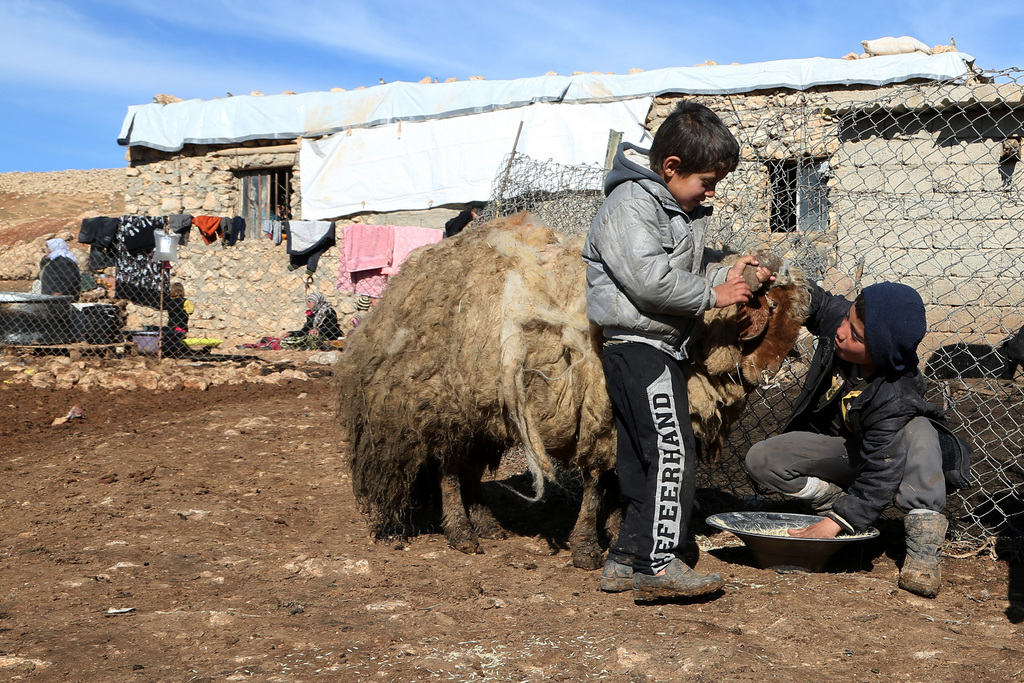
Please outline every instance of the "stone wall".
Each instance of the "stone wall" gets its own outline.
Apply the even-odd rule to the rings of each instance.
[[[803,92],[764,92],[738,95],[694,97],[720,114],[741,142],[741,166],[722,183],[714,202],[716,236],[737,247],[780,250],[812,266],[828,288],[846,294],[879,279],[901,280],[917,287],[927,301],[934,345],[946,340],[995,342],[1024,323],[1018,304],[1022,299],[1022,236],[1015,224],[1024,214],[1024,200],[1005,144],[1022,136],[1021,88],[984,85],[937,86],[923,83],[884,87],[826,87]],[[186,249],[176,271],[200,309],[201,327],[215,337],[241,331],[248,335],[295,327],[301,318],[304,284],[299,276],[285,271],[285,250],[257,242],[227,250],[199,245]],[[300,217],[300,183],[297,152],[281,141],[252,141],[235,149],[191,145],[178,155],[133,148],[125,198],[126,212],[158,215],[182,211],[233,216],[241,211],[239,171],[286,166],[293,168],[292,215]],[[779,162],[816,163],[829,162],[827,219],[819,232],[772,232],[770,225],[774,197],[768,164]],[[387,215],[362,214],[347,219],[362,222],[441,226],[458,208]],[[342,313],[351,311],[352,297],[335,291],[331,282],[338,258],[334,249],[324,259],[314,285],[330,295]],[[683,96],[657,97],[646,122],[653,132]]]
[[[1024,212],[1018,151],[1024,131],[1024,95],[1020,86],[950,86],[914,85],[875,89],[820,89],[813,92],[697,98],[720,114],[741,142],[741,165],[720,186],[720,195],[714,201],[720,233],[728,242],[747,247],[766,246],[805,258],[810,251],[826,268],[820,275],[828,288],[848,294],[866,284],[887,278],[917,287],[926,301],[931,333],[925,346],[955,341],[996,343],[1024,324],[1024,230],[1020,227]],[[769,228],[771,194],[768,161],[827,159],[829,163],[827,231],[816,233],[772,233]],[[648,122],[653,131],[683,97],[657,98]]]
[[[236,147],[188,145],[176,154],[140,147],[130,147],[131,164],[127,171],[125,191],[125,213],[152,216],[188,213],[195,215],[239,215],[242,210],[240,172],[274,168],[291,168],[293,176],[293,191],[291,199],[292,217],[301,218],[300,173],[297,144],[283,144],[279,141],[251,141]],[[257,150],[268,150],[262,153],[252,153]]]

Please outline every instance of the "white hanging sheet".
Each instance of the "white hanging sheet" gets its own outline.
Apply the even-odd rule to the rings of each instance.
[[[364,211],[418,210],[446,204],[488,199],[496,176],[513,147],[520,121],[524,122],[516,151],[539,161],[551,160],[565,165],[604,164],[610,130],[622,132],[624,141],[647,146],[651,140],[642,127],[651,104],[652,97],[609,103],[579,104],[543,104],[451,118],[394,124],[346,131],[316,141],[304,140],[300,152],[302,215],[307,220],[336,218]]]

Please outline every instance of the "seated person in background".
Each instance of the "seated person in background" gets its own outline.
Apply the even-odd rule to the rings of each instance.
[[[47,255],[41,260],[40,285],[40,293],[48,295],[71,295],[76,302],[79,298],[81,291],[81,273],[79,267],[78,260],[70,250],[65,240],[60,238],[54,238],[46,241]]]
[[[166,307],[168,318],[167,326],[172,330],[182,332],[188,332],[189,326],[189,317],[194,311],[194,306],[190,299],[185,298],[185,291],[181,282],[175,282],[170,285],[169,291],[170,297],[167,303]]]
[[[479,216],[479,207],[475,204],[469,208],[462,211],[456,216],[445,223],[444,232],[444,237],[451,237],[457,234]]]
[[[893,499],[907,513],[904,519],[906,556],[898,581],[900,588],[927,597],[936,597],[940,587],[940,550],[946,534],[946,478],[954,487],[965,487],[970,447],[951,433],[939,408],[924,400],[925,381],[918,367],[917,349],[926,332],[925,306],[918,292],[905,285],[885,281],[865,288],[854,302],[811,285],[811,312],[804,325],[819,338],[805,382],[783,434],[755,444],[746,455],[746,470],[753,480],[769,490],[805,501],[822,520],[806,528],[788,532],[795,537],[832,538],[841,532],[860,532],[876,521]],[[944,478],[944,459],[952,465]]]
[[[318,292],[312,292],[306,296],[306,302],[309,308],[306,312],[306,321],[301,330],[288,332],[284,337],[318,337],[324,340],[333,340],[345,337],[340,327],[337,314],[324,295]]]

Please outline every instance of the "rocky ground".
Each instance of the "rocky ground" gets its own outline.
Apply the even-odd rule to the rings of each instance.
[[[918,598],[895,587],[900,548],[899,526],[884,525],[881,538],[842,550],[824,574],[779,573],[758,568],[736,539],[698,524],[698,539],[706,550],[698,566],[727,576],[725,591],[704,601],[639,607],[625,594],[601,594],[595,573],[573,568],[565,543],[578,505],[570,476],[537,504],[525,504],[499,484],[529,487],[511,462],[486,485],[509,539],[483,541],[484,554],[468,556],[449,549],[430,514],[419,533],[405,543],[373,542],[353,498],[343,447],[333,426],[331,387],[322,367],[294,358],[292,365],[311,379],[279,372],[278,382],[211,382],[206,390],[126,388],[58,388],[9,381],[16,372],[1,371],[0,463],[4,481],[0,501],[0,676],[8,680],[117,681],[509,681],[556,680],[695,681],[834,680],[905,681],[1024,680],[1024,583],[1019,570],[984,553],[944,561],[943,591],[935,601]],[[76,405],[83,416],[64,420]]]
[[[204,391],[213,386],[248,384],[276,384],[289,379],[304,380],[327,376],[330,372],[326,367],[337,361],[339,353],[335,351],[323,352],[302,351],[276,352],[251,351],[235,354],[196,353],[187,358],[158,358],[154,356],[126,356],[111,359],[90,355],[73,358],[67,355],[39,355],[12,347],[6,355],[0,355],[0,381],[7,385],[28,385],[34,388],[64,390],[73,388],[85,392],[95,390],[168,392],[182,389]],[[71,345],[72,354],[77,347],[88,348],[83,345]]]
[[[510,457],[485,485],[509,538],[483,541],[483,554],[470,556],[448,549],[429,505],[417,534],[405,542],[374,542],[356,505],[332,411],[330,353],[221,350],[215,358],[168,359],[3,353],[0,362],[0,679],[29,681],[567,681],[611,679],[629,681],[909,681],[1024,680],[1024,571],[982,550],[945,558],[943,591],[935,601],[919,598],[895,588],[902,543],[899,523],[884,522],[880,538],[843,549],[822,574],[780,573],[759,568],[738,539],[698,523],[695,530],[704,552],[698,568],[726,575],[725,591],[704,601],[639,607],[625,594],[601,594],[596,573],[573,568],[566,545],[579,500],[571,472],[538,503],[526,504],[506,487],[530,488],[518,461]],[[0,174],[0,289],[22,290],[36,272],[44,238],[75,228],[83,215],[123,214],[124,168],[44,174]]]

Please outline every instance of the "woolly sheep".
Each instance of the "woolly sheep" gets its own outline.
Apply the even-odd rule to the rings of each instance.
[[[353,333],[336,371],[339,422],[347,438],[355,497],[378,537],[401,532],[410,512],[418,481],[441,491],[442,524],[449,545],[464,552],[479,552],[479,537],[499,537],[503,532],[481,497],[481,477],[486,468],[495,468],[508,447],[522,445],[535,482],[535,499],[555,472],[553,460],[581,470],[584,489],[580,513],[569,540],[575,566],[598,568],[603,554],[598,541],[598,515],[615,462],[615,428],[600,363],[600,333],[586,321],[582,237],[566,238],[524,215],[491,222],[414,252],[391,282],[372,316]],[[695,361],[688,386],[694,430],[705,457],[717,457],[725,434],[741,412],[748,392],[778,367],[794,343],[809,303],[801,273],[781,268],[775,286],[760,292],[750,307],[709,310],[695,338]]]

